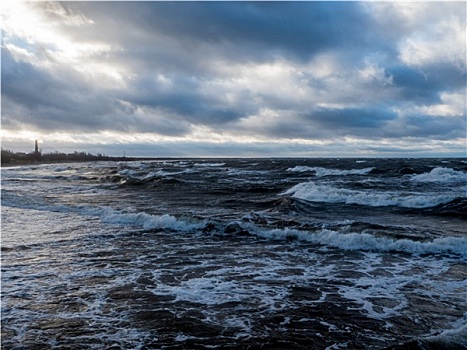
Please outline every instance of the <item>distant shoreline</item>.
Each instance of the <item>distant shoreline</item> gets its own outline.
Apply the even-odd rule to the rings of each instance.
[[[30,154],[22,153],[17,153],[1,149],[1,167],[7,167],[30,166],[46,164],[78,163],[89,162],[106,161],[121,162],[162,160],[164,158],[148,157],[120,157],[108,156],[100,154],[94,155],[90,153],[82,152],[76,152],[68,154],[58,152],[54,153],[41,154],[40,152],[28,153]]]
[[[144,161],[153,161],[170,159],[172,158],[148,158],[110,157],[106,157],[102,159],[91,159],[81,160],[73,159],[41,160],[19,159],[10,160],[9,162],[1,161],[1,168],[13,167],[26,166],[31,166],[49,164],[59,164],[74,163],[97,162],[121,162]]]

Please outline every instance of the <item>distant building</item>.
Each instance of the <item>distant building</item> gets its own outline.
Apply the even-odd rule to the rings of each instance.
[[[39,143],[37,139],[35,141],[35,149],[33,155],[34,159],[38,159],[37,160],[41,159],[41,153],[39,149]]]

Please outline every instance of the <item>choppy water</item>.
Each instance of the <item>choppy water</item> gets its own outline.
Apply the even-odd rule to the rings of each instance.
[[[467,349],[467,197],[467,161],[460,159],[206,159],[174,159],[148,162],[59,164],[2,169],[2,349],[229,349],[382,349],[404,343],[426,348]]]

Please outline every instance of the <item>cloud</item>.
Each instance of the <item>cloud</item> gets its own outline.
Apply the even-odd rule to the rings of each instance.
[[[269,59],[277,54],[309,59],[315,53],[337,45],[354,45],[362,40],[361,30],[365,28],[368,18],[356,3],[342,3],[338,10],[332,4],[324,3],[245,2],[216,2],[207,4],[192,2],[181,4],[173,2],[145,2],[135,6],[129,3],[115,4],[112,11],[116,22],[124,24],[125,28],[123,40],[137,40],[141,33],[140,40],[154,44],[163,41],[172,50],[176,45],[192,50],[195,55],[206,48],[211,49],[224,59],[236,61],[240,59]],[[95,5],[82,4],[81,9],[95,12]],[[109,8],[102,4],[96,6]],[[101,14],[107,16],[103,10]],[[155,51],[160,48],[153,47]]]
[[[26,124],[46,130],[75,128],[82,129],[90,129],[98,127],[105,127],[109,121],[104,118],[96,118],[96,116],[106,116],[111,110],[111,97],[95,95],[92,87],[83,82],[73,71],[65,70],[58,70],[48,71],[24,61],[15,61],[10,51],[2,49],[2,102],[7,109],[7,113],[2,113],[2,121],[13,121],[17,124]]]
[[[9,130],[40,130],[42,134],[97,132],[147,134],[155,141],[168,138],[179,143],[181,152],[183,142],[225,142],[240,139],[251,144],[263,145],[269,140],[282,144],[320,142],[331,150],[332,143],[344,150],[348,138],[383,143],[383,139],[444,141],[461,139],[465,130],[465,7],[461,3],[299,2],[40,2],[9,4],[2,15],[2,128]]]
[[[371,107],[373,108],[361,109],[352,108],[348,109],[321,109],[314,112],[310,117],[313,120],[321,124],[330,128],[352,128],[363,129],[361,128],[371,129],[384,127],[387,120],[392,120],[397,118],[397,114],[384,108],[377,109],[379,108]],[[366,130],[362,130],[363,134]]]

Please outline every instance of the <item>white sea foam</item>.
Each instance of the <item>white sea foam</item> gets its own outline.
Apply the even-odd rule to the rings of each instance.
[[[342,170],[338,169],[330,169],[319,167],[297,166],[292,168],[288,168],[287,171],[292,172],[309,172],[314,171],[317,177],[330,176],[334,176],[357,175],[366,175],[370,173],[374,169],[373,167],[369,167],[361,169]]]
[[[156,270],[152,272],[154,280],[157,284],[157,293],[175,296],[177,301],[187,301],[207,305],[218,305],[230,302],[237,303],[238,307],[242,308],[253,299],[256,305],[271,310],[282,310],[284,299],[288,296],[287,283],[282,287],[278,286],[273,289],[267,287],[268,277],[273,281],[281,280],[294,281],[298,278],[293,275],[284,276],[280,271],[284,268],[283,264],[278,264],[272,259],[267,266],[263,261],[257,261],[257,265],[262,267],[255,267],[255,261],[247,260],[240,260],[238,266],[221,267],[215,266],[206,269],[206,273],[199,277],[195,277],[180,280],[180,284],[167,284],[161,277],[161,272]],[[243,327],[247,332],[249,328],[247,320],[235,314],[235,318],[231,318],[228,323]],[[240,276],[248,276],[250,283],[246,283]]]
[[[222,278],[223,277],[214,276],[210,277],[193,278],[186,281],[181,285],[170,288],[170,294],[175,294],[178,300],[182,300],[209,305],[221,304],[227,302],[241,302],[245,296],[249,296],[250,292],[248,289],[234,281],[227,281]]]
[[[127,177],[137,177],[141,175],[141,172],[137,171],[133,169],[125,168],[127,169],[123,169],[119,171],[120,175]]]
[[[160,170],[153,172],[149,172],[149,173],[145,175],[140,178],[142,180],[150,180],[161,177],[165,177],[170,176],[182,174],[191,172],[191,170],[187,170],[177,171],[170,172],[162,170]]]
[[[314,168],[313,167],[305,166],[296,166],[292,168],[289,168],[285,171],[294,172],[304,172],[313,171]]]
[[[53,171],[56,172],[61,172],[65,171],[70,170],[70,167],[66,166],[58,166],[54,168]]]
[[[255,231],[257,235],[273,239],[287,239],[294,238],[300,240],[338,248],[346,250],[358,250],[383,252],[394,251],[419,254],[452,253],[467,256],[467,237],[449,237],[437,238],[431,241],[423,242],[406,239],[394,239],[386,237],[377,237],[370,234],[362,233],[341,233],[336,231],[325,229],[316,233],[294,229],[287,229],[281,229],[263,230]]]
[[[192,172],[192,170],[188,169],[183,170],[179,171],[173,171],[171,172],[163,170],[152,171],[146,172],[138,171],[131,169],[124,169],[120,171],[120,175],[130,180],[145,181],[150,181],[158,178],[172,176]]]
[[[420,175],[414,175],[411,179],[412,181],[423,182],[442,182],[447,183],[458,182],[462,182],[467,183],[467,173],[449,168],[438,167],[433,169],[428,173],[418,174]]]
[[[467,347],[467,313],[465,313],[463,317],[453,324],[453,328],[448,330],[444,330],[441,334],[434,336],[427,337],[427,340],[439,341],[447,345],[454,346],[456,345],[462,347]]]
[[[170,214],[158,215],[154,215],[143,212],[131,213],[125,213],[110,208],[86,207],[81,210],[83,214],[98,216],[103,223],[114,224],[126,226],[134,226],[141,227],[145,229],[164,229],[184,232],[188,232],[203,228],[207,224],[203,222],[189,222],[188,220],[178,219]]]
[[[247,170],[231,168],[227,171],[227,175],[232,176],[252,176],[259,175],[268,174],[268,171],[256,170]]]
[[[197,163],[193,164],[194,166],[201,167],[218,167],[223,166],[226,164],[224,163]]]
[[[415,193],[391,192],[362,191],[345,189],[327,185],[318,185],[313,182],[300,183],[283,193],[285,195],[292,195],[293,197],[313,202],[338,203],[372,206],[397,206],[411,208],[424,208],[431,207],[450,202],[456,198],[455,194],[449,193],[428,195],[424,195]]]

